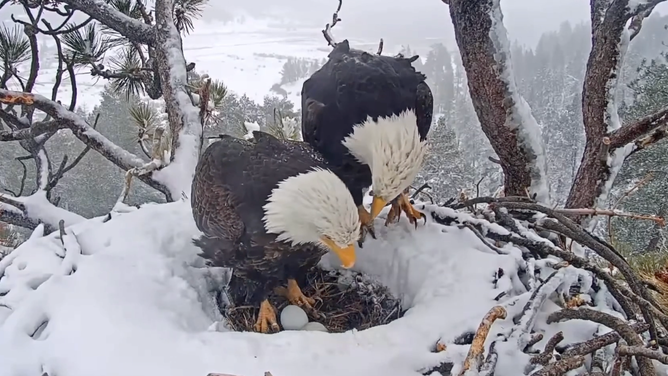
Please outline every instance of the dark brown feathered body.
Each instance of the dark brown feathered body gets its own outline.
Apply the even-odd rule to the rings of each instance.
[[[255,142],[226,136],[208,146],[199,160],[192,185],[191,202],[193,215],[196,225],[203,235],[193,242],[202,250],[201,256],[207,259],[210,265],[234,268],[233,275],[237,286],[240,282],[250,288],[249,304],[257,304],[275,287],[289,278],[301,279],[306,270],[315,266],[326,251],[314,245],[293,246],[281,241],[276,241],[276,235],[265,232],[263,220],[264,212],[263,207],[272,191],[281,181],[317,167],[324,167],[324,161],[309,145],[302,142],[280,140],[264,132],[254,132]]]
[[[362,123],[369,117],[375,120],[379,117],[386,117],[399,114],[408,109],[414,110],[417,118],[417,127],[422,140],[426,139],[432,121],[433,97],[424,74],[417,72],[411,64],[416,58],[381,56],[350,48],[348,41],[344,40],[335,47],[326,63],[308,79],[304,82],[301,93],[302,107],[302,133],[304,141],[312,145],[325,159],[333,170],[345,182],[358,206],[362,204],[362,191],[371,185],[371,173],[369,167],[358,162],[342,144],[342,140],[352,133],[354,125]]]

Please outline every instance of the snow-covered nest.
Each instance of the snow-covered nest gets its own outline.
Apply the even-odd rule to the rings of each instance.
[[[249,332],[216,331],[222,318],[213,298],[226,281],[226,270],[205,268],[191,239],[197,234],[188,200],[165,204],[149,204],[128,213],[113,213],[109,221],[99,217],[67,228],[62,240],[56,232],[44,237],[34,235],[0,263],[0,375],[105,376],[159,375],[204,376],[212,372],[249,376],[270,372],[275,376],[311,376],[370,375],[401,376],[427,374],[443,363],[454,363],[453,375],[458,373],[472,342],[460,340],[476,331],[482,319],[493,306],[501,305],[507,312],[506,318],[497,320],[486,340],[487,346],[500,335],[510,339],[496,342],[498,357],[496,376],[521,376],[530,357],[518,349],[518,341],[526,341],[526,333],[513,333],[514,328],[527,326],[545,337],[533,347],[540,350],[555,332],[564,331],[563,345],[588,339],[598,330],[598,325],[581,319],[546,325],[547,314],[562,309],[550,300],[544,302],[534,322],[512,323],[531,295],[519,277],[527,267],[520,249],[506,243],[497,254],[468,227],[438,224],[428,215],[429,222],[415,230],[403,216],[399,224],[384,227],[384,213],[376,221],[377,240],[369,238],[358,252],[357,270],[382,281],[403,303],[406,315],[390,323],[364,330],[333,333],[310,331],[287,331],[267,335]],[[559,269],[546,288],[564,292],[578,282],[587,293],[592,283],[585,273],[570,266]],[[447,208],[429,206],[424,209],[444,217],[484,224],[491,231],[508,232],[500,226]],[[326,268],[338,264],[327,254],[320,263]],[[539,277],[544,279],[555,270],[544,266]],[[437,343],[446,345],[446,351],[434,352]],[[598,304],[603,310],[605,298],[599,293]]]

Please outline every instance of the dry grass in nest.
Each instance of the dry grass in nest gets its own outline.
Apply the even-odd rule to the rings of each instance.
[[[363,330],[374,326],[386,324],[403,316],[400,300],[393,297],[387,288],[363,275],[355,272],[348,272],[344,275],[337,271],[326,271],[317,267],[307,274],[307,283],[301,286],[304,295],[316,299],[315,312],[306,311],[309,317],[309,321],[316,321],[324,325],[330,333],[338,333],[347,331],[352,329]],[[257,318],[258,307],[247,306],[226,307],[224,314],[230,329],[236,331],[252,331]],[[270,302],[277,308],[277,317],[280,325],[280,311],[290,303],[284,298],[273,293],[269,297]],[[230,291],[230,300],[234,301],[234,291]]]
[[[661,250],[649,252],[644,252],[632,253],[625,247],[619,247],[620,252],[624,256],[631,267],[645,283],[649,290],[653,295],[658,303],[664,311],[668,311],[668,252]],[[621,279],[621,272],[616,277]]]

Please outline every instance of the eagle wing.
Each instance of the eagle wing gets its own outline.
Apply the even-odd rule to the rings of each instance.
[[[200,160],[193,184],[193,213],[198,228],[204,233],[217,238],[233,242],[239,241],[242,237],[260,244],[266,244],[276,236],[266,234],[263,221],[265,205],[268,197],[279,182],[317,166],[323,167],[323,163],[308,145],[290,145],[262,132],[254,132],[256,141],[252,142],[227,136],[209,146]]]
[[[244,233],[245,227],[241,217],[237,214],[234,196],[229,185],[226,181],[224,171],[230,168],[229,161],[235,159],[231,156],[240,155],[248,149],[248,145],[240,143],[230,143],[226,138],[213,144],[205,150],[197,166],[192,184],[191,197],[191,204],[194,221],[199,230],[205,234],[205,238],[232,243],[236,242]]]

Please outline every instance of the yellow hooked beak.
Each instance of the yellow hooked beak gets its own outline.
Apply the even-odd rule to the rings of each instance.
[[[375,219],[385,206],[386,206],[387,202],[381,198],[377,196],[374,196],[373,199],[371,207],[371,219]]]
[[[323,237],[321,240],[338,256],[342,263],[342,268],[348,269],[354,266],[356,259],[354,243],[342,248],[340,247],[327,237]]]

